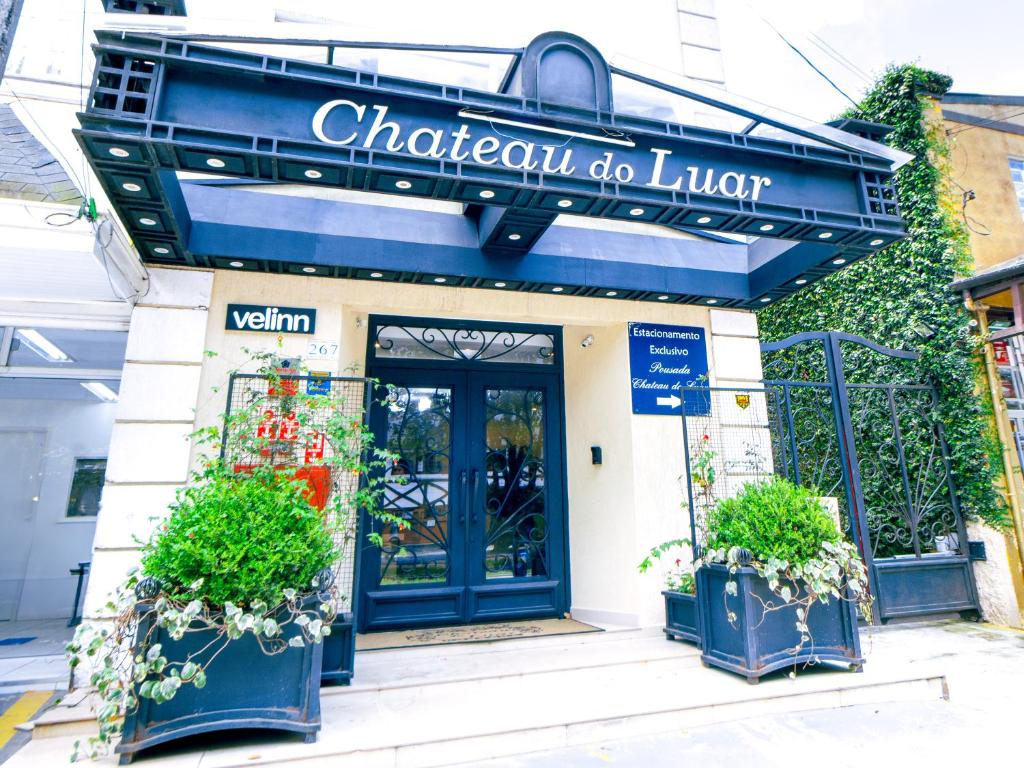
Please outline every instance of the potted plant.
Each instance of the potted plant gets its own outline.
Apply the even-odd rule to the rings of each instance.
[[[699,627],[697,617],[696,582],[692,568],[685,564],[682,558],[676,558],[673,565],[665,572],[665,588],[662,592],[665,602],[665,611],[666,619],[664,632],[670,640],[679,639],[700,644]],[[690,541],[686,539],[674,539],[663,543],[651,549],[648,555],[637,567],[642,574],[653,567],[655,561],[671,550],[690,546]]]
[[[311,373],[301,363],[285,359],[276,353],[249,353],[260,365],[260,375],[235,374],[232,378],[232,399],[241,405],[226,416],[223,435],[229,437],[224,455],[234,462],[235,471],[244,472],[259,466],[295,469],[295,477],[307,483],[309,501],[323,513],[335,539],[339,584],[350,586],[355,550],[356,523],[359,509],[402,528],[408,523],[381,511],[379,502],[383,489],[383,476],[378,470],[394,457],[373,445],[374,438],[364,421],[365,392],[374,383],[368,379],[333,378]],[[348,685],[354,676],[355,637],[351,595],[337,594],[337,609],[330,633],[324,640],[321,683]],[[216,430],[210,430],[207,440],[214,443],[218,438]]]
[[[367,476],[376,462],[362,458],[369,436],[361,422],[328,398],[299,392],[298,374],[267,355],[259,355],[262,395],[248,398],[219,424],[193,433],[194,443],[209,449],[187,487],[180,490],[166,520],[143,546],[141,566],[119,587],[108,608],[115,616],[113,623],[83,622],[68,648],[72,668],[84,667],[98,696],[98,735],[76,746],[76,755],[98,756],[114,747],[124,765],[142,749],[193,734],[237,728],[269,728],[300,732],[311,742],[320,728],[319,692],[325,638],[331,637],[343,601],[335,588],[332,568],[352,533],[352,505],[361,504],[374,514],[380,484]],[[325,485],[325,473],[348,478]],[[301,454],[318,460],[302,463]]]
[[[803,664],[838,663],[859,671],[863,665],[857,629],[857,609],[870,622],[870,606],[866,570],[854,546],[845,540],[816,493],[778,477],[762,482],[745,484],[734,498],[721,499],[707,510],[704,539],[696,573],[698,608],[703,663],[745,675],[752,684],[771,671]]]

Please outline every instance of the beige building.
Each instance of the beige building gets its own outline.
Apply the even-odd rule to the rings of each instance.
[[[950,148],[949,171],[968,232],[974,274],[955,283],[975,313],[980,333],[986,334],[984,384],[992,395],[1005,475],[1008,479],[1005,491],[1015,530],[1005,536],[1009,571],[1015,576],[1017,606],[1024,606],[1024,533],[1022,507],[1024,496],[1021,467],[1024,456],[1024,336],[1024,306],[1020,286],[1024,275],[1024,96],[947,93],[941,101],[941,112]],[[1009,625],[1020,621],[1008,594],[1003,608],[997,611]],[[997,558],[1002,558],[1001,547],[995,546]],[[989,536],[990,545],[999,541]]]

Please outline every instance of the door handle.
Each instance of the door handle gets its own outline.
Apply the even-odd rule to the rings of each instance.
[[[472,482],[472,491],[468,498],[468,502],[470,506],[470,516],[471,524],[476,525],[478,518],[476,503],[478,493],[479,479],[479,475],[478,470],[475,468],[471,470]]]
[[[462,503],[459,518],[460,525],[465,525],[466,519],[467,497],[467,474],[466,470],[461,470],[460,475],[460,484],[462,499]]]

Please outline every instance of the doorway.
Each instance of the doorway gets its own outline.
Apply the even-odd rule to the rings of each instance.
[[[379,446],[392,454],[385,471],[384,509],[402,521],[394,524],[364,520],[364,529],[380,535],[380,544],[365,551],[360,566],[360,627],[361,631],[563,615],[567,608],[563,416],[558,329],[499,325],[425,322],[402,318],[396,321],[371,319],[370,375],[381,383],[369,420]]]

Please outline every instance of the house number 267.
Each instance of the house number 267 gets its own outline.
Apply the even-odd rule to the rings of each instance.
[[[339,348],[339,344],[334,342],[320,341],[308,341],[306,358],[310,360],[335,360]]]

